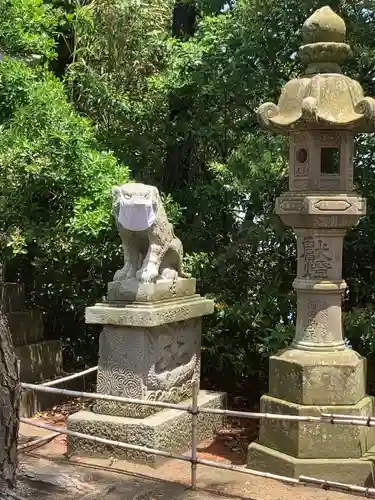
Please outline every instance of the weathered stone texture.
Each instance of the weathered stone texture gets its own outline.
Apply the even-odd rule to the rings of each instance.
[[[10,312],[18,312],[24,310],[24,285],[20,283],[12,283],[0,282],[0,306],[3,312],[9,313]]]
[[[140,283],[136,280],[115,281],[108,283],[108,289],[107,298],[108,302],[152,302],[196,295],[196,280],[192,278],[179,278],[176,280],[160,280],[155,283]]]
[[[44,331],[43,318],[40,311],[29,310],[25,309],[25,286],[21,283],[0,282],[0,307],[6,315],[16,354],[20,361],[20,378],[22,382],[38,383],[58,377],[62,375],[62,349],[59,341],[44,341]],[[24,417],[31,417],[38,411],[52,406],[57,399],[53,396],[27,391],[23,391],[21,395],[20,415]]]
[[[30,343],[35,343],[43,340],[44,335],[44,331],[42,314],[38,311],[23,311],[21,312],[12,312],[7,314],[8,325],[12,335],[13,341],[15,346],[21,346]]]
[[[274,397],[298,404],[309,405],[353,405],[359,402],[365,395],[366,379],[366,360],[353,350],[326,352],[313,352],[294,349],[288,349],[270,358],[269,371],[269,394]]]
[[[341,458],[361,458],[364,452],[375,443],[375,428],[351,425],[353,426],[325,423],[301,422],[289,421],[263,420],[260,427],[259,444],[297,458],[307,458],[311,459],[326,458],[334,459]],[[268,396],[262,396],[261,401],[260,412],[302,416],[312,416],[319,417],[321,413],[353,415],[353,419],[362,416],[368,417],[373,415],[374,406],[372,397],[365,397],[355,405],[312,406],[295,404]]]
[[[249,449],[248,460],[247,464],[248,468],[294,478],[298,478],[300,475],[348,484],[364,485],[369,486],[373,484],[373,467],[371,461],[355,458],[348,458],[334,459],[330,458],[314,459],[309,459],[297,458],[290,455],[281,453],[273,449],[254,442]]]
[[[181,321],[210,314],[213,312],[214,304],[212,300],[206,299],[198,295],[195,295],[163,301],[141,303],[120,303],[117,305],[110,303],[104,303],[86,308],[86,322],[93,324],[152,327],[174,322]]]
[[[113,190],[114,200],[113,211],[122,242],[124,253],[124,267],[114,275],[114,281],[108,284],[108,295],[105,302],[86,308],[86,322],[104,325],[100,337],[97,382],[97,393],[141,401],[160,401],[176,404],[192,397],[193,386],[199,386],[202,316],[213,313],[214,307],[213,301],[196,294],[196,280],[186,276],[182,269],[183,247],[168,220],[157,189],[143,184],[126,184]],[[172,451],[180,451],[189,447],[191,438],[189,428],[190,415],[176,410],[162,410],[135,402],[125,404],[116,401],[96,400],[91,412],[80,412],[70,417],[68,423],[69,429],[147,447]],[[69,437],[69,450],[80,453],[116,453],[108,447]],[[199,415],[198,439],[210,438],[214,430],[221,426],[222,418],[216,415]],[[223,407],[225,395],[200,392],[199,403],[208,406]],[[156,464],[156,458],[134,451],[116,450],[129,460]]]
[[[353,191],[354,134],[358,132],[373,132],[375,128],[375,100],[364,96],[360,83],[342,74],[341,66],[350,51],[350,46],[344,43],[346,29],[344,21],[326,5],[314,13],[303,25],[304,44],[300,49],[300,56],[307,66],[303,76],[292,80],[285,85],[277,105],[268,102],[258,107],[258,117],[266,128],[290,136],[289,175],[289,192],[279,197],[276,203],[276,211],[286,225],[293,228],[297,242],[297,276],[293,283],[297,296],[296,332],[291,347],[270,358],[269,394],[261,399],[261,410],[265,412],[301,416],[328,413],[373,416],[373,399],[365,396],[366,376],[366,364],[364,359],[346,346],[342,330],[342,301],[347,285],[342,276],[342,262],[343,240],[347,229],[356,225],[366,213],[366,200]],[[367,450],[373,446],[375,437],[373,428],[264,419],[261,423],[259,441],[249,446],[248,466],[260,470],[293,477],[304,475],[342,482],[365,484],[371,479],[372,465],[365,461]]]
[[[38,343],[21,346],[15,348],[16,354],[20,361],[20,370],[21,380],[24,382],[37,383],[60,376],[62,372],[62,353],[60,341],[44,341]]]
[[[154,415],[141,419],[111,416],[89,412],[79,412],[69,417],[68,422],[68,429],[130,444],[177,453],[182,453],[189,450],[191,446],[191,416],[187,411],[169,410],[163,410]],[[163,462],[163,458],[137,451],[118,448],[91,441],[83,440],[68,436],[68,453],[74,453],[84,456],[104,456],[120,458],[141,463],[146,463],[151,466],[156,467]],[[198,418],[198,425],[197,429],[198,441],[202,441],[211,438],[217,430],[222,427],[224,417],[219,415],[201,414]],[[226,403],[226,395],[219,393],[212,393],[205,391],[200,391],[198,402],[199,406],[214,408],[224,408]],[[192,404],[189,399],[180,404]]]
[[[151,328],[144,328],[105,326],[100,336],[99,361],[97,383],[97,392],[135,399],[159,400],[176,403],[191,396],[192,380],[199,380],[200,368],[201,318],[197,318],[179,322]],[[94,407],[94,412],[120,416],[143,417],[154,412],[154,408],[147,408],[143,406],[123,404],[110,401],[97,401]]]

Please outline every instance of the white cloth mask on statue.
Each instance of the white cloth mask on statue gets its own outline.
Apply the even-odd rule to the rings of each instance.
[[[118,220],[121,225],[126,229],[130,231],[144,231],[152,226],[156,219],[156,215],[153,206],[152,200],[145,199],[144,203],[138,204],[134,203],[134,200],[125,198],[124,196],[120,196],[120,202]]]

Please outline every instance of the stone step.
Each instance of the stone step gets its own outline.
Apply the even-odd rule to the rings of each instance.
[[[187,412],[171,409],[165,409],[145,418],[132,418],[115,416],[84,410],[69,416],[67,425],[68,429],[134,445],[146,446],[150,448],[166,450],[173,453],[183,453],[191,449],[191,415]],[[67,440],[68,448],[68,454],[73,454],[82,457],[94,457],[124,459],[131,462],[145,464],[153,468],[157,468],[166,462],[165,458],[133,450],[117,448],[92,441],[88,441],[69,436]],[[225,419],[223,415],[200,413],[197,422],[197,439],[198,443],[212,438],[218,430],[222,428]],[[226,394],[200,390],[198,398],[199,407],[222,409],[226,408]],[[180,404],[191,405],[191,398],[185,400]]]
[[[373,487],[373,465],[370,460],[362,458],[321,458],[317,459],[297,458],[292,456],[267,447],[257,442],[252,442],[249,447],[247,466],[250,469],[262,472],[270,473],[297,479],[302,475],[324,480],[369,487]],[[345,435],[343,435],[343,440],[345,439]]]
[[[267,419],[261,422],[258,440],[259,444],[282,453],[301,459],[360,459],[364,452],[375,444],[375,431],[374,427],[333,424],[328,423],[302,422],[287,420],[282,421]],[[374,413],[374,401],[372,397],[364,397],[356,405],[334,405],[328,406],[310,405],[300,405],[281,400],[265,394],[261,399],[260,406],[260,413],[288,415],[303,417],[310,416],[319,417],[322,413],[352,415],[353,420],[357,417],[371,417]]]
[[[42,315],[40,311],[26,311],[22,312],[12,312],[7,314],[8,325],[12,336],[13,342],[15,346],[20,346],[31,343],[35,343],[43,340],[44,328]]]
[[[20,377],[22,382],[37,383],[47,379],[52,379],[61,375],[62,371],[62,351],[60,341],[56,340],[46,341],[15,347],[16,354],[20,360]]]
[[[0,282],[0,307],[2,311],[6,312],[18,312],[24,310],[25,291],[23,283],[14,283]]]
[[[365,452],[362,458],[365,460],[369,460],[373,463],[375,464],[375,446],[374,444],[371,448],[370,447],[366,453]]]

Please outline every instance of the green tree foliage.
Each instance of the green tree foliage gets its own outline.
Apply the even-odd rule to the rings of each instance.
[[[142,168],[145,178],[148,171],[153,172],[163,164],[165,145],[165,116],[167,112],[167,96],[156,87],[152,79],[164,68],[169,51],[167,43],[167,33],[170,28],[173,3],[167,0],[151,0],[147,2],[98,0],[90,6],[92,25],[81,23],[74,27],[77,44],[74,49],[74,62],[70,67],[68,84],[73,93],[77,108],[94,121],[98,138],[102,143],[111,147],[119,158],[136,171]]]
[[[118,162],[112,154],[100,148],[94,135],[94,130],[88,119],[78,115],[67,101],[62,83],[43,66],[32,68],[20,59],[6,58],[0,64],[0,203],[1,207],[0,230],[3,235],[3,250],[8,262],[8,277],[19,277],[27,286],[32,305],[43,309],[46,314],[47,329],[56,336],[69,336],[76,349],[75,357],[79,357],[90,343],[89,331],[85,334],[83,317],[84,307],[101,297],[115,267],[120,265],[121,258],[117,233],[112,221],[110,192],[113,185],[129,180],[129,170]],[[4,13],[20,19],[19,27],[12,32],[4,46],[6,52],[22,56],[32,53],[53,57],[53,39],[49,38],[38,44],[39,30],[46,34],[45,23],[53,27],[52,10],[36,1],[24,2],[9,2],[9,12]],[[27,19],[23,9],[28,5],[28,15],[34,16],[36,28]]]
[[[292,289],[296,261],[294,236],[274,214],[275,198],[287,188],[287,140],[261,131],[254,112],[260,103],[278,99],[283,83],[304,71],[296,56],[304,20],[316,9],[326,4],[325,0],[238,0],[232,3],[219,0],[126,0],[99,0],[91,1],[50,0],[47,7],[36,0],[8,0],[7,8],[35,8],[35,26],[20,15],[21,23],[32,35],[23,38],[4,13],[1,46],[13,39],[9,53],[40,54],[49,61],[53,56],[52,35],[58,43],[58,59],[51,66],[63,80],[68,95],[77,110],[92,121],[94,130],[85,119],[77,117],[66,103],[61,84],[47,73],[9,62],[5,90],[1,90],[3,126],[5,131],[3,151],[14,155],[13,163],[8,163],[5,186],[31,184],[30,195],[19,195],[20,217],[10,216],[5,224],[13,249],[27,247],[28,254],[21,258],[38,268],[38,291],[51,282],[54,295],[46,291],[52,310],[62,309],[56,320],[65,329],[77,323],[64,314],[70,308],[80,315],[83,306],[98,299],[105,281],[117,266],[116,239],[107,210],[106,188],[126,174],[111,155],[98,151],[112,149],[116,158],[129,166],[135,179],[155,184],[168,195],[168,206],[188,254],[185,262],[199,280],[200,291],[216,298],[216,313],[205,321],[203,371],[218,380],[220,372],[227,381],[266,374],[268,356],[289,342],[295,318],[295,296]],[[369,213],[346,239],[344,274],[350,284],[350,293],[345,297],[347,336],[358,351],[373,357],[373,346],[368,333],[374,324],[372,311],[352,312],[374,302],[375,289],[373,236],[375,228],[375,175],[373,167],[374,138],[359,136],[356,163],[356,188],[369,199]],[[374,95],[375,40],[372,35],[374,17],[370,0],[332,0],[330,5],[345,17],[353,53],[344,70],[361,81],[367,94]],[[45,199],[34,207],[28,196],[42,193]],[[56,254],[63,252],[71,281]],[[46,152],[34,159],[33,148]],[[54,104],[42,111],[41,101]],[[39,170],[39,163],[54,166]],[[45,232],[38,233],[45,217]],[[89,339],[81,329],[78,336]],[[52,215],[45,210],[51,204]],[[58,122],[55,115],[66,117]],[[50,193],[60,193],[56,199]]]
[[[215,297],[217,304],[215,315],[207,320],[204,341],[204,370],[212,375],[222,372],[227,379],[230,374],[240,377],[265,373],[268,355],[289,342],[293,327],[296,301],[291,286],[295,271],[295,239],[274,214],[274,200],[287,186],[287,144],[284,140],[261,131],[256,120],[255,109],[262,101],[277,100],[283,84],[303,70],[295,54],[301,42],[301,27],[307,16],[327,2],[318,0],[280,2],[275,0],[238,0],[222,11],[225,2],[175,2],[172,16],[169,7],[163,11],[163,21],[153,14],[157,0],[133,5],[132,11],[140,24],[132,25],[129,16],[117,16],[114,25],[109,14],[123,8],[124,3],[117,0],[93,3],[93,30],[80,29],[76,64],[71,67],[69,78],[77,90],[76,106],[94,120],[101,141],[111,146],[118,157],[126,159],[138,179],[154,182],[173,196],[181,207],[182,218],[178,230],[189,253],[187,263],[199,280],[200,290]],[[373,93],[374,42],[370,32],[373,21],[369,1],[337,0],[330,4],[345,17],[354,55],[345,68],[353,77],[361,79],[367,93]],[[345,298],[348,311],[371,300],[375,290],[369,277],[374,272],[371,236],[375,221],[372,207],[368,217],[347,237],[345,270],[352,292]],[[371,166],[375,145],[372,138],[360,138],[357,160],[357,188],[368,197],[374,208],[375,178]],[[349,328],[347,334],[360,350],[365,348],[358,328]],[[155,64],[149,64],[158,51],[162,53]],[[115,46],[111,65],[108,49]],[[348,318],[347,324],[366,323]],[[187,4],[194,5],[194,19],[190,18],[192,11]],[[354,260],[353,255],[359,252],[362,258]]]
[[[21,55],[32,55],[36,54],[46,58],[50,58],[54,56],[54,40],[53,35],[56,35],[59,14],[50,7],[44,5],[42,0],[3,0],[0,4],[0,50],[10,54]]]

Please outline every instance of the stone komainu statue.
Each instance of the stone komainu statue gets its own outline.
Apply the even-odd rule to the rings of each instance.
[[[132,183],[113,188],[113,212],[122,242],[124,254],[124,267],[116,272],[114,277],[115,281],[136,279],[143,283],[155,282],[158,277],[170,280],[176,280],[179,276],[186,277],[182,270],[183,248],[181,241],[175,236],[173,228],[169,222],[157,188],[153,186],[135,183]]]

